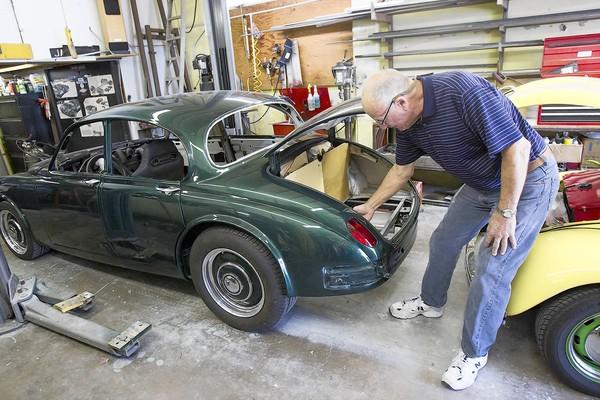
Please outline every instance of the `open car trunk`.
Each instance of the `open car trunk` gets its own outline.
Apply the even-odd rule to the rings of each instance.
[[[377,157],[359,146],[351,143],[341,143],[334,147],[327,141],[323,141],[293,156],[289,156],[282,164],[279,177],[305,185],[326,194],[351,207],[365,203],[376,190],[390,169],[390,164],[382,158]],[[416,192],[407,183],[403,189],[398,192],[384,204],[378,208],[370,222],[380,233],[385,239],[390,240],[401,231],[408,221],[417,200]]]
[[[270,157],[270,172],[281,178],[304,185],[325,194],[350,207],[354,207],[367,201],[380,185],[392,165],[385,158],[370,150],[353,143],[337,140],[335,134],[349,123],[355,123],[357,117],[364,114],[359,97],[341,103],[324,111],[298,126],[294,131],[282,139],[264,135],[229,136],[221,123],[214,125],[208,140],[209,153],[216,164],[225,164],[233,162],[264,147],[271,147],[263,156]],[[393,241],[418,210],[418,196],[411,184],[407,183],[402,189],[378,209],[370,222],[381,234],[384,238]]]

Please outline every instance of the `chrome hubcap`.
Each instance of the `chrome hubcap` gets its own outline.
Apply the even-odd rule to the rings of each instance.
[[[263,284],[256,270],[248,260],[238,253],[232,250],[224,248],[218,248],[209,252],[203,260],[202,271],[204,285],[215,302],[223,309],[233,315],[246,318],[254,316],[260,312],[264,304],[264,289]]]
[[[228,292],[232,295],[235,295],[239,294],[242,288],[242,285],[238,278],[232,275],[228,274],[223,278],[223,285]]]
[[[592,361],[600,366],[600,327],[594,330],[587,338],[585,344],[585,348],[586,352]]]
[[[25,254],[27,250],[27,242],[23,230],[18,221],[10,211],[6,210],[2,210],[0,213],[0,232],[7,245],[17,254]]]
[[[566,347],[567,358],[575,370],[587,378],[597,383],[600,383],[600,313],[591,316],[580,322],[572,329],[567,338]]]

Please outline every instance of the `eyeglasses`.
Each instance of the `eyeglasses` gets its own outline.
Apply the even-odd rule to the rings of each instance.
[[[406,90],[400,93],[393,97],[385,112],[383,117],[381,120],[375,119],[374,120],[378,125],[379,126],[375,137],[377,141],[380,140],[381,130],[382,132],[382,127],[384,126],[392,106],[399,97],[403,96],[412,91],[413,88],[416,83],[416,80],[412,82]]]
[[[402,95],[405,93],[403,93],[397,95],[393,97],[385,112],[383,117],[381,120],[375,119],[374,118],[375,121],[378,125],[378,129],[375,136],[376,142],[377,143],[382,140],[380,136],[382,132],[382,129],[385,123],[392,106],[397,99]]]
[[[384,125],[389,113],[392,106],[396,100],[399,96],[399,95],[395,96],[394,96],[391,101],[387,107],[383,117],[381,120],[375,119],[374,119],[376,123],[380,126]]]

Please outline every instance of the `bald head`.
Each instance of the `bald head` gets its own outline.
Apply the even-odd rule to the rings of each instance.
[[[376,114],[378,110],[385,109],[394,97],[400,94],[410,95],[410,92],[415,88],[414,80],[407,77],[398,71],[391,69],[385,69],[370,76],[364,83],[362,97],[362,104],[365,111],[370,115]]]

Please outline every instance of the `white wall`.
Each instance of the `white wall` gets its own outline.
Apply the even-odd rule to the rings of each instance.
[[[67,42],[64,31],[65,24],[60,0],[13,0],[21,29],[24,42],[32,46],[34,59],[49,59],[49,47],[60,47]],[[103,49],[102,34],[96,0],[62,0],[67,23],[71,31],[75,45],[99,45]],[[139,57],[134,56],[121,59],[121,69],[126,96],[130,96],[132,101],[144,99],[143,78]],[[20,43],[20,38],[9,0],[0,0],[0,10],[2,10],[2,21],[0,25],[0,42]],[[198,0],[198,9],[195,27],[188,36],[187,57],[189,59],[199,52],[208,52],[207,34],[198,41],[196,40],[201,33],[204,25],[202,9],[202,0]],[[162,26],[155,0],[137,0],[141,27],[147,24],[157,28]],[[121,10],[124,18],[127,38],[132,53],[138,54],[137,44],[129,0],[120,0]],[[163,76],[165,67],[164,48],[163,43],[155,42],[158,73]],[[186,24],[191,25],[194,7],[194,0],[185,0]],[[197,80],[197,72],[191,69],[190,60],[190,71],[193,85]]]

